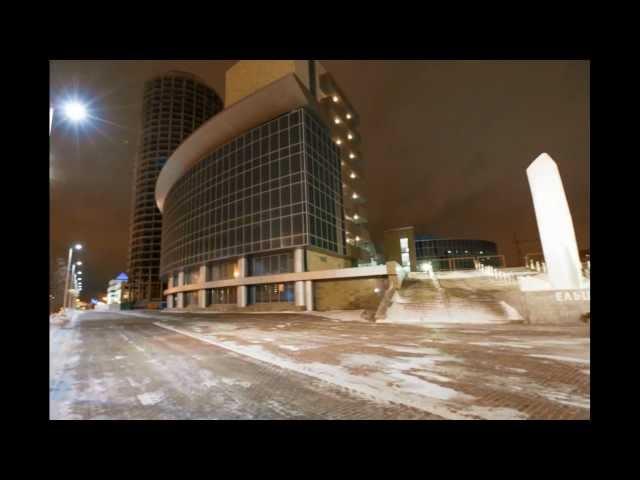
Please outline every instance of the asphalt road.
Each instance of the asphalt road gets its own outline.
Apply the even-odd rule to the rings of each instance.
[[[408,407],[377,402],[304,375],[256,361],[200,341],[153,325],[157,319],[102,312],[85,312],[71,324],[50,327],[50,419],[434,419],[439,417]]]

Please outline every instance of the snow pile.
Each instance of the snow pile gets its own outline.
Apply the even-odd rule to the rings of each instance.
[[[63,325],[69,322],[69,318],[66,314],[62,312],[58,312],[50,315],[50,323],[54,325]]]
[[[74,309],[62,309],[58,312],[50,315],[50,323],[54,325],[63,325],[69,322],[73,323],[76,319],[82,312]]]
[[[355,322],[369,322],[365,316],[365,310],[360,309],[358,310],[344,310],[322,311],[306,311],[305,314],[309,315],[316,316],[338,321]]]

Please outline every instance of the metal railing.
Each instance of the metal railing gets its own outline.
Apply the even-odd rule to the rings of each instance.
[[[491,266],[495,268],[505,268],[505,259],[504,255],[487,255],[484,256],[450,257],[426,258],[419,258],[417,261],[418,271],[428,271],[429,263],[434,271],[475,270],[478,263],[482,265]]]

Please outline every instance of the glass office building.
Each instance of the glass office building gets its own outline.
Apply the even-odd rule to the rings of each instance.
[[[329,301],[348,302],[332,290],[340,290],[340,283],[327,283],[338,278],[362,278],[363,297],[375,294],[370,277],[387,277],[387,265],[371,265],[372,249],[367,229],[366,202],[357,114],[321,64],[315,61],[278,60],[274,61],[241,61],[227,71],[225,86],[226,108],[205,123],[180,144],[163,167],[156,183],[155,201],[163,217],[159,276],[168,283],[165,293],[168,308],[212,308],[223,310],[252,306],[256,309],[300,308],[313,309],[316,300],[325,307]],[[322,296],[314,298],[314,282],[321,282]],[[366,263],[368,270],[353,268]]]
[[[419,271],[427,261],[437,270],[474,269],[474,259],[480,259],[484,264],[502,267],[504,262],[503,258],[498,256],[496,243],[490,241],[470,239],[445,239],[426,236],[415,236],[415,253]]]
[[[416,248],[416,256],[418,260],[422,259],[444,257],[465,256],[497,255],[497,247],[494,242],[482,240],[464,239],[443,239],[417,236],[415,240]]]
[[[237,137],[212,152],[178,180],[167,196],[164,206],[162,255],[160,274],[166,276],[177,270],[191,268],[236,257],[311,245],[338,255],[344,255],[345,248],[339,154],[328,130],[310,109],[300,108],[280,116]],[[293,261],[290,253],[265,259],[249,258],[250,274],[293,272]],[[184,282],[198,283],[190,276]]]

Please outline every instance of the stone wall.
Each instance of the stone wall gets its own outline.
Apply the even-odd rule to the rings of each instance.
[[[210,311],[223,312],[234,312],[240,310],[237,304],[213,304],[206,307],[206,310]]]
[[[351,268],[353,266],[351,259],[318,252],[311,250],[306,250],[307,260],[307,271],[315,271],[331,269]]]
[[[553,290],[551,291],[536,291],[522,292],[522,303],[524,315],[528,322],[534,324],[560,324],[585,323],[584,318],[585,314],[590,313],[590,290]]]
[[[272,303],[262,303],[247,305],[246,307],[239,309],[239,311],[246,312],[267,312],[290,311],[303,311],[305,306],[297,306],[291,303],[285,302],[274,302]]]
[[[315,310],[321,311],[332,310],[350,310],[355,309],[376,310],[384,294],[388,287],[388,279],[379,277],[371,277],[367,278],[326,280],[313,281]],[[373,290],[377,288],[379,289],[378,294]]]

